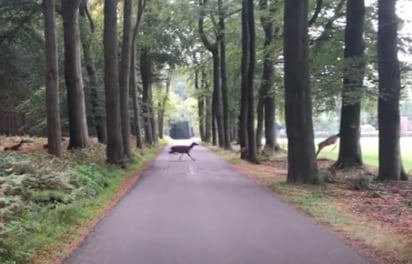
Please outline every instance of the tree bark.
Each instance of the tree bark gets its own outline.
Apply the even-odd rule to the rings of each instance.
[[[165,94],[162,101],[158,103],[160,104],[159,105],[158,112],[159,110],[158,117],[158,132],[159,136],[162,140],[164,132],[164,118],[166,105],[169,97],[169,94],[172,77],[172,70],[170,70],[166,82],[166,89]]]
[[[241,158],[246,160],[248,159],[246,150],[248,145],[247,130],[248,99],[248,83],[247,79],[248,75],[249,49],[249,32],[247,4],[247,0],[243,0],[242,3],[241,17],[242,29],[242,43],[241,66],[241,92],[240,111],[238,125],[239,123],[239,140],[241,152]]]
[[[106,109],[107,142],[107,147],[106,152],[107,158],[107,162],[114,164],[124,164],[124,155],[122,134],[121,130],[120,103],[119,85],[118,56],[117,27],[117,0],[105,0],[104,5],[104,77],[105,87]]]
[[[247,14],[249,37],[249,53],[248,72],[247,76],[248,88],[247,96],[248,95],[247,121],[248,147],[248,157],[249,161],[258,164],[259,162],[257,156],[256,143],[255,139],[254,116],[254,79],[256,60],[255,30],[254,9],[254,0],[247,0]]]
[[[211,111],[211,100],[210,95],[207,95],[205,98],[205,137],[205,142],[210,142],[211,140],[212,122]]]
[[[229,109],[227,81],[226,58],[226,54],[225,31],[225,12],[222,5],[222,0],[218,0],[219,23],[218,24],[219,29],[218,30],[218,39],[220,51],[220,69],[221,81],[222,103],[223,121],[222,119],[223,127],[223,147],[228,150],[231,149],[229,121]]]
[[[274,2],[268,7],[268,0],[259,0],[260,9],[265,12],[261,19],[261,24],[265,35],[264,46],[264,57],[262,79],[260,90],[261,94],[258,105],[261,104],[263,109],[264,115],[261,120],[264,120],[265,134],[265,148],[278,150],[277,146],[275,130],[275,106],[274,91],[272,91],[274,83],[274,68],[273,41],[275,32],[274,31],[274,27],[272,19],[272,13],[274,13]],[[258,147],[260,148],[260,140]],[[258,126],[258,132],[259,130],[259,124]]]
[[[204,90],[204,84],[203,75],[197,68],[195,71],[195,81],[194,79],[195,85],[195,89],[197,92],[197,106],[198,110],[199,130],[200,137],[203,143],[204,141],[205,143],[205,130],[204,132],[205,127],[205,123],[204,102],[204,93],[203,88]]]
[[[129,94],[130,72],[131,59],[132,37],[132,0],[124,0],[123,23],[122,54],[121,52],[120,76],[119,80],[120,86],[120,102],[121,122],[123,145],[124,152],[126,156],[130,157],[131,153],[130,136],[130,127],[129,104]]]
[[[145,48],[143,48],[140,55],[140,67],[142,82],[142,91],[143,89],[142,96],[143,124],[145,135],[145,142],[150,145],[153,145],[154,141],[153,136],[153,132],[151,112],[150,96],[151,82],[151,67],[152,67],[149,56],[149,51]]]
[[[365,72],[365,62],[364,53],[365,47],[363,37],[363,28],[365,13],[365,5],[364,0],[347,0],[346,17],[345,42],[345,63],[342,96],[342,102],[340,128],[340,140],[339,155],[335,167],[340,169],[353,167],[362,165],[362,161],[360,143],[360,117],[361,105],[360,101],[362,94],[363,81]]]
[[[263,129],[264,119],[264,109],[263,98],[260,97],[263,95],[259,94],[257,108],[257,119],[256,138],[256,147],[258,152],[261,150],[262,144]]]
[[[143,146],[143,141],[141,135],[141,119],[140,104],[140,100],[138,99],[136,77],[137,74],[136,69],[136,49],[137,35],[139,31],[140,25],[143,18],[143,15],[146,4],[146,0],[138,0],[137,16],[136,21],[133,29],[133,33],[131,49],[131,62],[130,71],[131,69],[130,78],[130,84],[131,94],[133,102],[133,112],[134,116],[133,119],[135,131],[136,141],[136,147],[142,150]]]
[[[148,101],[149,105],[150,116],[151,128],[153,144],[157,144],[158,138],[156,124],[156,115],[155,110],[153,104],[153,94],[152,85],[152,81],[150,81],[150,85]]]
[[[55,5],[54,0],[43,0],[44,31],[45,37],[45,56],[46,70],[45,74],[46,80],[46,99],[47,121],[48,152],[53,155],[60,157],[62,156],[61,135],[60,113],[59,92],[58,58],[56,30]]]
[[[315,155],[312,114],[312,109],[310,85],[308,54],[308,0],[289,0],[285,1],[284,20],[284,44],[285,98],[285,110],[288,144],[288,168],[287,183],[312,183],[318,180],[318,170]]]
[[[67,98],[69,122],[69,132],[70,138],[69,145],[69,149],[82,148],[86,147],[88,144],[88,132],[86,116],[85,100],[81,67],[80,44],[79,19],[79,8],[81,0],[71,0],[73,1],[61,0],[62,7],[63,25],[64,32],[65,78],[67,93]]]
[[[379,83],[378,117],[379,129],[379,167],[378,178],[381,180],[396,180],[407,179],[402,165],[400,149],[400,118],[399,105],[401,84],[400,81],[400,67],[398,57],[398,32],[398,18],[396,14],[396,0],[378,0],[378,39],[377,43],[378,53]]]
[[[224,147],[223,121],[222,118],[222,111],[220,83],[220,68],[219,47],[217,41],[212,43],[209,41],[204,31],[204,26],[203,28],[204,20],[204,12],[203,7],[207,4],[208,0],[199,0],[199,5],[201,9],[201,13],[198,20],[198,29],[201,40],[204,45],[208,51],[212,54],[213,66],[213,82],[212,105],[212,137],[213,145],[216,145],[217,141],[220,147]],[[216,132],[217,132],[218,141],[216,137]]]
[[[267,96],[264,100],[265,109],[264,113],[265,115],[264,119],[265,125],[265,148],[271,149],[277,151],[281,150],[277,141],[277,136],[275,126],[275,99],[271,96]]]
[[[139,105],[140,105],[137,94],[136,79],[136,59],[135,48],[136,47],[132,46],[131,57],[131,64],[130,83],[130,87],[131,95],[133,103],[133,123],[136,140],[136,147],[140,149],[144,148],[143,147],[143,143],[141,135],[141,124],[140,119],[141,121],[140,109]]]
[[[219,56],[218,51],[212,53],[213,67],[213,99],[212,97],[214,108],[214,118],[216,125],[218,139],[218,143],[219,147],[224,148],[225,143],[224,132],[223,122],[222,115],[222,111],[220,81],[220,60]]]
[[[86,104],[86,108],[90,107],[92,123],[96,130],[97,137],[99,142],[105,144],[106,142],[106,130],[104,113],[101,109],[101,102],[103,101],[101,97],[100,91],[98,91],[98,86],[96,73],[95,64],[92,57],[92,52],[90,42],[90,37],[89,35],[93,33],[92,30],[89,30],[89,25],[87,25],[87,1],[82,0],[84,1],[80,7],[80,15],[82,19],[80,27],[81,42],[82,44],[84,61],[87,73],[89,78],[89,82],[85,85],[89,88],[88,101],[89,105]]]

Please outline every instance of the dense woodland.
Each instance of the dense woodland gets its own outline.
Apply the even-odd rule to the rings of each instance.
[[[62,153],[62,136],[69,137],[69,149],[87,148],[92,137],[106,145],[107,163],[125,165],[134,149],[154,144],[165,134],[171,121],[188,118],[178,108],[183,103],[195,112],[200,139],[226,149],[239,144],[241,158],[258,164],[262,153],[280,151],[275,128],[276,121],[285,124],[288,141],[288,183],[314,183],[319,181],[320,173],[316,162],[313,121],[321,113],[340,112],[340,125],[336,137],[340,138],[339,158],[334,166],[337,170],[363,165],[360,143],[361,110],[376,116],[379,133],[379,179],[407,180],[400,153],[400,100],[407,94],[409,69],[407,61],[399,61],[398,54],[409,54],[410,46],[408,36],[399,33],[403,22],[396,15],[396,0],[363,1],[353,0],[280,1],[276,0],[217,0],[175,1],[147,0],[102,1],[86,0],[63,1],[0,0],[0,20],[3,26],[0,32],[0,65],[1,113],[18,122],[23,117],[18,133],[48,137],[48,152],[59,157]],[[177,94],[186,87],[189,95]],[[179,85],[184,88],[173,91]]]

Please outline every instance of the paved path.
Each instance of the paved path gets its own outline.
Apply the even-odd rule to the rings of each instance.
[[[152,163],[139,182],[96,227],[84,242],[65,263],[70,264],[365,264],[370,262],[311,219],[282,202],[272,194],[236,172],[224,161],[211,152],[200,146],[193,150],[192,155],[197,161],[191,161],[186,155],[180,162],[177,156],[169,155],[166,150]]]

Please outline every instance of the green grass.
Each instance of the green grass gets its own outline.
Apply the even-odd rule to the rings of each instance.
[[[144,166],[148,161],[152,159],[163,144],[157,147],[149,149],[145,149],[144,155],[135,155],[132,164],[126,169],[121,169],[116,167],[94,164],[95,163],[78,165],[73,168],[75,178],[79,184],[79,189],[75,190],[76,199],[68,204],[58,203],[53,205],[32,207],[28,209],[20,216],[6,223],[7,232],[0,244],[0,263],[5,264],[15,264],[26,263],[42,251],[47,250],[49,254],[61,253],[64,246],[64,241],[69,241],[74,239],[81,234],[79,232],[80,227],[85,226],[99,216],[113,199],[125,181],[135,172]],[[44,263],[42,259],[39,263]]]
[[[378,138],[369,138],[365,137],[361,139],[362,156],[365,164],[378,167]],[[406,171],[412,173],[412,137],[405,137],[400,140],[402,158],[403,164]],[[334,150],[334,146],[329,146],[322,150],[323,151],[319,154],[319,158],[326,158],[336,160],[338,155],[339,147],[338,145]],[[316,147],[319,142],[326,138],[315,138]],[[284,146],[286,145],[286,139],[279,139],[280,143]]]

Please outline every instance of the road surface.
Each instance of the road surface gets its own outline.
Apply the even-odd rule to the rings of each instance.
[[[166,149],[156,158],[133,188],[109,213],[94,229],[83,243],[64,263],[69,264],[302,264],[365,264],[370,262],[331,233],[306,216],[281,201],[274,195],[232,169],[228,163],[201,146],[197,146],[190,154],[196,159],[195,163],[186,156],[179,161],[178,156],[169,155]]]

